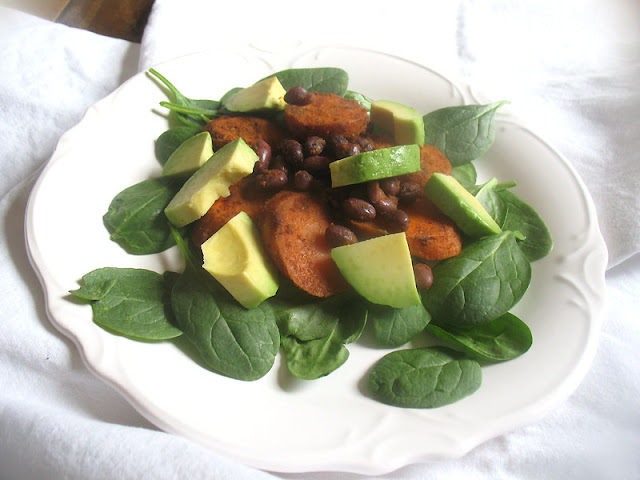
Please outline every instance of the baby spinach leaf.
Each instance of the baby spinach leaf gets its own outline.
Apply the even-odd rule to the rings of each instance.
[[[281,299],[278,305],[277,315],[283,350],[289,371],[296,377],[311,380],[327,375],[345,363],[350,353],[344,345],[357,340],[363,331],[367,317],[367,305],[353,294],[344,294],[303,304],[296,301],[290,302],[288,307]]]
[[[127,188],[116,195],[109,206],[107,211],[103,218],[103,223],[110,234],[110,238],[131,254],[140,255],[156,253],[163,251],[175,244],[164,212],[165,208],[180,188],[182,183],[176,179],[165,177],[159,177],[146,180]]]
[[[375,399],[389,405],[412,408],[434,408],[453,403],[473,393],[480,387],[482,378],[481,367],[477,361],[465,358],[459,352],[439,347],[397,350],[386,355],[376,363],[369,375],[369,385]]]
[[[440,149],[454,166],[460,165],[475,159],[487,152],[494,142],[495,136],[494,116],[498,108],[508,102],[501,101],[485,105],[470,105],[447,107],[429,113],[424,116],[425,143],[435,146]]]
[[[164,132],[157,138],[155,146],[156,148],[156,155],[161,164],[164,165],[173,152],[185,141],[203,130],[188,126],[179,126],[170,129]]]
[[[410,341],[413,337],[424,329],[430,321],[431,317],[422,304],[399,308],[395,308],[383,305],[369,304],[368,324],[372,325],[374,336],[380,346],[394,348],[405,344]]]
[[[355,100],[357,102],[368,111],[370,111],[373,100],[363,94],[351,90],[347,90],[344,95],[344,98],[349,99]]]
[[[517,357],[528,351],[532,344],[532,335],[528,326],[516,316],[509,312],[486,324],[469,327],[463,327],[451,325],[440,326],[433,324],[427,325],[427,332],[449,343],[472,357],[485,362],[498,362],[507,361]]]
[[[103,328],[117,334],[136,340],[154,341],[174,338],[183,334],[174,324],[174,320],[169,301],[171,278],[151,271],[141,269],[115,268],[108,267],[95,270],[83,276],[81,288],[70,292],[73,296],[90,302],[93,313],[93,321]]]
[[[349,78],[347,72],[343,69],[331,67],[322,67],[318,68],[298,68],[282,70],[266,77],[276,76],[286,91],[294,86],[301,86],[308,90],[323,93],[332,93],[343,96],[347,90]]]
[[[216,116],[220,107],[220,102],[214,100],[189,98],[184,95],[166,78],[154,69],[148,71],[164,84],[173,97],[173,102],[160,102],[160,104],[177,113],[177,117],[184,125],[200,129],[212,118]]]
[[[434,280],[432,287],[422,292],[423,304],[432,316],[433,321],[438,324],[475,325],[486,323],[506,313],[521,299],[529,285],[531,278],[531,264],[518,245],[513,232],[506,231],[498,235],[487,236],[464,246],[459,255],[440,262],[432,268]]]
[[[475,186],[477,179],[477,172],[473,163],[469,162],[456,166],[452,168],[452,176],[463,186],[468,189]]]
[[[249,381],[258,379],[265,375],[272,367],[280,346],[280,337],[274,313],[268,302],[262,302],[258,307],[248,310],[243,307],[219,284],[206,271],[189,268],[175,282],[171,296],[171,303],[177,323],[194,346],[207,366],[218,373],[237,379]]]
[[[503,230],[519,231],[525,238],[518,243],[520,247],[530,261],[534,261],[548,255],[553,247],[553,241],[549,230],[544,221],[534,208],[522,200],[507,188],[515,185],[514,182],[499,184],[497,180],[493,179],[483,185],[474,187],[470,190]]]

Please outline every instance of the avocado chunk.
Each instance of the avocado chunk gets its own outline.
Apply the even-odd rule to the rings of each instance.
[[[371,122],[375,125],[387,131],[393,135],[394,141],[398,144],[416,144],[420,146],[424,145],[425,139],[424,123],[423,116],[414,108],[395,102],[388,100],[375,100],[371,105]]]
[[[211,135],[207,132],[201,132],[181,143],[175,151],[170,156],[164,166],[162,172],[162,176],[183,175],[191,175],[203,165],[213,155],[213,151]]]
[[[180,228],[202,217],[219,197],[226,197],[230,195],[229,187],[253,171],[254,165],[258,158],[256,154],[242,139],[241,137],[219,149],[215,154],[186,181],[182,187],[165,208],[165,214],[171,223]]]
[[[440,173],[433,173],[425,185],[424,190],[425,195],[469,237],[479,237],[501,233],[502,229],[474,196],[465,189],[454,177]]]
[[[416,286],[411,257],[405,232],[377,237],[353,244],[333,248],[330,253],[340,271],[350,285],[361,295],[373,303],[399,308],[419,304],[421,300]]]
[[[254,308],[266,299],[274,295],[278,289],[278,276],[276,268],[266,253],[262,244],[258,230],[249,216],[244,212],[240,212],[224,225],[206,241],[201,246],[204,261],[203,268],[209,272],[240,304],[247,308]]]
[[[332,187],[336,187],[354,184],[416,172],[421,169],[420,158],[420,149],[416,144],[403,145],[365,152],[332,162],[330,168]]]
[[[274,76],[260,81],[249,87],[240,90],[225,101],[225,108],[230,111],[235,112],[248,112],[262,110],[284,110],[286,103],[284,100],[285,90],[277,78]]]

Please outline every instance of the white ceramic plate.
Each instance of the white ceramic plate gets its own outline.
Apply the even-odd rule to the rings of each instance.
[[[475,162],[481,179],[517,180],[516,192],[537,209],[548,224],[556,244],[552,254],[533,265],[533,278],[529,291],[513,311],[531,327],[535,343],[527,354],[513,361],[483,368],[483,384],[475,394],[453,405],[431,410],[401,409],[377,403],[366,395],[367,370],[388,351],[359,343],[350,345],[351,356],[345,365],[326,378],[309,382],[292,379],[279,359],[269,374],[255,383],[231,380],[202,368],[173,343],[140,343],[107,333],[92,322],[90,307],[70,301],[68,293],[86,272],[105,266],[181,271],[182,264],[176,249],[153,256],[130,256],[110,240],[101,219],[113,197],[124,188],[161,172],[154,154],[154,139],[167,128],[166,112],[157,104],[167,96],[149,76],[140,73],[90,109],[81,123],[64,135],[31,194],[26,219],[27,248],[45,289],[48,311],[53,324],[76,343],[89,368],[119,391],[141,413],[160,428],[188,437],[222,454],[260,468],[282,472],[339,471],[380,474],[411,463],[460,457],[481,442],[536,420],[566,398],[578,386],[592,360],[600,328],[607,255],[590,196],[569,163],[537,136],[503,113],[498,116],[496,141],[489,155]],[[367,51],[334,47],[274,55],[254,51],[235,53],[208,52],[178,59],[156,67],[187,95],[194,98],[218,98],[231,87],[246,86],[272,72],[286,67],[333,66],[345,68],[350,74],[350,88],[374,98],[388,98],[414,106],[424,113],[441,107],[473,102],[468,89],[462,88],[429,69],[398,58]]]

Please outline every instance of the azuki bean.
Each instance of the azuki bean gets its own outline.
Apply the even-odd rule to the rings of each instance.
[[[326,140],[321,137],[317,136],[311,136],[306,139],[304,146],[305,153],[309,156],[320,155],[323,151],[326,145]]]
[[[264,140],[260,139],[251,146],[258,156],[258,160],[255,165],[254,171],[259,172],[263,172],[269,169],[269,165],[271,161],[272,154],[270,145]]]
[[[302,191],[309,190],[311,186],[313,181],[313,177],[310,173],[305,170],[300,170],[295,173],[294,178],[294,186],[297,190]]]
[[[390,178],[385,178],[380,180],[380,186],[384,192],[388,195],[397,195],[400,188],[400,183],[397,178],[393,177],[388,177]]]
[[[300,86],[292,86],[286,93],[284,97],[285,102],[292,105],[301,106],[307,105],[310,101],[309,93],[304,87]]]
[[[397,194],[398,198],[401,203],[408,204],[413,202],[417,199],[420,194],[421,189],[419,184],[410,181],[406,181],[401,183],[399,190]]]
[[[316,156],[310,156],[305,158],[303,162],[303,168],[307,170],[317,172],[327,170],[331,161],[331,159],[325,156],[314,155]]]
[[[302,145],[298,141],[291,139],[284,139],[280,145],[280,149],[284,157],[285,161],[297,167],[301,166],[304,158]]]
[[[389,227],[389,229],[396,233],[407,231],[409,227],[409,218],[407,214],[402,210],[396,209],[385,215],[384,217]]]
[[[352,219],[360,221],[365,221],[374,219],[376,216],[376,211],[373,205],[366,201],[358,198],[350,197],[343,202],[342,207],[345,215]]]
[[[427,265],[422,263],[418,263],[413,266],[415,281],[416,285],[419,290],[427,290],[432,286],[433,282],[433,274],[431,268]]]
[[[265,190],[277,190],[283,188],[287,184],[288,180],[287,173],[282,170],[271,169],[256,175],[256,182],[257,186]]]
[[[357,242],[357,239],[354,233],[349,229],[343,226],[332,223],[325,229],[325,237],[330,247],[333,248],[340,246],[353,244]]]

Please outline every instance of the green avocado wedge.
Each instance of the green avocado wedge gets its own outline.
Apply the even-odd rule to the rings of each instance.
[[[424,121],[422,115],[414,108],[395,102],[388,100],[375,100],[371,105],[370,116],[373,124],[393,134],[394,139],[397,144],[416,144],[420,146],[424,145],[425,138]]]
[[[332,187],[336,187],[361,183],[415,172],[420,170],[420,148],[415,144],[397,146],[365,152],[332,162],[330,168]]]
[[[469,192],[452,176],[440,173],[433,173],[425,185],[424,192],[426,196],[468,236],[476,238],[501,233],[502,229],[474,196]]]
[[[183,175],[187,176],[192,174],[202,166],[214,154],[213,150],[211,136],[208,132],[201,132],[189,138],[180,144],[176,150],[171,154],[164,166],[162,172],[163,176]]]

